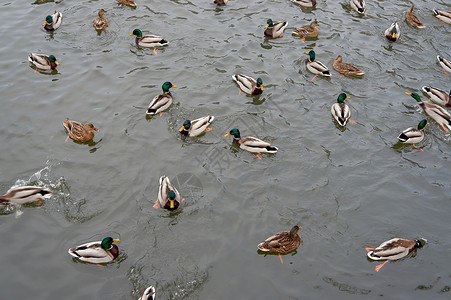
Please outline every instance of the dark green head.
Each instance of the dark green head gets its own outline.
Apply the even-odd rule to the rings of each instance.
[[[345,99],[349,98],[351,98],[344,93],[342,93],[338,96],[337,101],[339,103],[343,103]]]
[[[163,91],[164,93],[168,93],[170,88],[174,88],[178,87],[174,85],[170,82],[165,82],[162,86]]]
[[[267,22],[266,28],[267,27],[268,28],[269,26],[269,28],[273,27],[273,23],[272,19],[268,19]]]
[[[183,123],[183,127],[187,130],[191,127],[191,121],[189,120],[185,120]]]
[[[421,238],[417,240],[416,247],[420,248],[426,245],[427,241],[426,239],[422,238]]]
[[[132,35],[136,35],[138,37],[142,37],[142,33],[140,29],[134,29],[132,34],[130,34],[130,36]]]
[[[426,119],[423,119],[418,125],[418,129],[421,130],[428,124]]]
[[[47,23],[51,23],[49,24],[53,23],[53,19],[51,15],[48,15],[45,20],[46,22]]]
[[[110,237],[107,237],[102,240],[101,245],[102,249],[107,250],[111,249],[112,245],[114,242],[118,242],[120,240],[118,239],[114,239]]]
[[[310,59],[311,62],[312,60],[312,63],[315,59],[315,52],[312,50],[308,51],[310,52],[305,52],[305,54],[309,55]]]
[[[54,55],[50,55],[48,59],[49,59],[49,61],[53,63],[56,62],[56,57]]]
[[[175,192],[171,190],[170,192],[169,190],[168,197],[170,200],[175,200],[176,196]]]
[[[395,28],[394,26],[390,32],[393,37],[395,37],[395,36],[397,32],[396,26]]]
[[[422,101],[420,97],[417,93],[407,93],[406,91],[406,94],[412,96],[417,102],[422,103]]]
[[[256,81],[257,87],[260,87],[258,88],[263,89],[263,85],[262,80],[261,78],[257,78],[257,83]]]
[[[235,129],[232,129],[229,133],[225,135],[226,137],[232,135],[235,137],[233,138],[240,138],[240,133],[238,129],[234,128]]]

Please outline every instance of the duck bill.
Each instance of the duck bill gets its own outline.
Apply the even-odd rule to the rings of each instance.
[[[263,91],[264,90],[263,85],[260,85],[260,89]]]
[[[177,86],[176,85],[172,85],[172,88],[177,88]]]
[[[345,98],[350,99],[350,97],[348,96]]]
[[[175,201],[173,200],[169,200],[170,202],[170,207],[171,209],[175,208]]]
[[[113,242],[119,242],[121,240],[119,239],[113,239]]]
[[[309,52],[305,52],[305,54],[309,55]]]
[[[135,34],[132,33],[130,34],[129,35],[129,36],[133,36]]]
[[[298,231],[302,230],[302,227],[299,227]]]
[[[269,26],[269,24],[266,24],[265,28],[268,28]]]
[[[42,25],[45,26],[49,23],[46,21],[44,21],[46,22]]]
[[[392,33],[392,37],[395,38],[396,37],[396,33]]]
[[[55,61],[55,64],[57,65],[61,64],[59,62]]]
[[[411,96],[413,94],[411,93],[407,92],[404,94]]]
[[[185,127],[182,125],[182,126],[179,130],[179,132],[182,132],[183,131]]]
[[[228,134],[224,135],[224,137],[227,137],[231,135],[230,133],[226,133]]]

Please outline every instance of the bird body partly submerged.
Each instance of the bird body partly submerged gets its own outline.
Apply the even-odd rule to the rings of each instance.
[[[47,198],[51,196],[51,191],[45,188],[36,186],[22,186],[18,187],[11,188],[6,194],[0,196],[0,203],[7,204],[23,205],[24,204],[34,202],[44,198]]]
[[[143,293],[139,300],[155,300],[156,292],[155,288],[153,286],[149,286]]]
[[[420,97],[417,93],[407,93],[406,91],[406,94],[412,96],[418,103],[425,113],[435,120],[443,129],[446,132],[448,132],[448,129],[451,129],[451,114],[446,110],[440,106],[439,106],[435,104],[422,102],[421,98]]]
[[[101,30],[106,28],[108,24],[106,17],[104,17],[104,13],[107,12],[103,9],[100,9],[98,13],[98,17],[94,19],[93,26],[96,30]]]
[[[39,69],[46,70],[55,69],[59,64],[56,59],[55,56],[51,55],[42,54],[30,53],[28,57],[29,62],[30,62],[35,65],[35,67]]]
[[[85,124],[75,121],[67,119],[63,121],[63,125],[67,131],[69,135],[69,137],[73,139],[74,140],[82,142],[86,142],[91,141],[94,136],[94,132],[92,131],[98,131],[96,132],[100,131],[96,129],[92,123],[85,123]]]
[[[152,116],[152,115],[160,113],[169,108],[173,101],[173,99],[172,95],[169,90],[170,88],[174,88],[178,87],[169,82],[165,82],[162,86],[163,93],[155,96],[151,102],[150,103],[147,109],[146,115]]]
[[[385,33],[384,33],[386,38],[391,41],[396,41],[399,39],[400,35],[400,30],[399,26],[397,22],[393,22],[390,26],[390,27],[386,29]]]
[[[50,15],[47,16],[46,19],[45,23],[43,25],[46,31],[53,31],[60,27],[60,26],[62,23],[62,13],[55,10],[54,14]]]
[[[344,75],[348,75],[359,76],[366,74],[365,73],[357,67],[349,63],[343,63],[342,61],[342,57],[341,55],[337,56],[337,57],[333,63],[333,68],[338,72]]]
[[[234,136],[233,143],[240,148],[247,151],[254,153],[269,153],[273,154],[277,153],[278,149],[277,147],[273,146],[269,143],[254,137],[247,137],[241,138],[239,130],[235,128],[225,135],[225,137],[232,135]]]
[[[265,35],[272,38],[277,38],[282,36],[286,27],[287,27],[288,23],[284,20],[276,22],[274,22],[270,19],[268,19],[267,22],[266,28],[264,32]]]
[[[406,19],[413,27],[418,28],[425,28],[425,27],[421,21],[420,22],[419,18],[413,13],[414,5],[413,3],[411,7],[406,13]]]
[[[288,253],[297,249],[300,244],[300,238],[297,232],[303,228],[296,225],[289,231],[282,231],[275,234],[269,237],[265,240],[256,246],[258,249],[265,252],[280,253]]]
[[[398,137],[397,137],[399,141],[403,143],[414,144],[421,142],[424,138],[424,127],[428,124],[426,119],[420,121],[417,128],[411,127],[406,129],[400,133]]]
[[[441,65],[445,72],[451,73],[451,62],[446,59],[445,58],[438,55],[437,54],[437,59],[440,65]]]
[[[350,4],[351,8],[361,14],[365,14],[366,12],[366,5],[364,0],[350,0]]]
[[[255,79],[249,76],[247,76],[243,74],[236,74],[232,76],[232,78],[239,86],[242,91],[248,94],[253,95],[257,95],[261,94],[264,89],[263,86],[261,77],[256,80]]]
[[[119,250],[117,246],[112,244],[117,241],[118,243],[119,239],[113,239],[110,237],[105,237],[102,241],[98,241],[86,243],[70,249],[67,251],[70,255],[82,261],[98,264],[106,263],[110,262],[116,258],[119,254]]]
[[[436,17],[440,20],[446,23],[451,24],[451,12],[447,11],[439,10],[434,9],[433,11]]]
[[[214,116],[210,115],[209,115],[191,121],[189,120],[184,121],[183,125],[182,126],[179,130],[182,134],[191,137],[197,136],[201,134],[206,131],[208,127],[214,119]]]
[[[314,21],[309,24],[310,25],[306,25],[299,27],[298,27],[291,33],[294,35],[301,36],[305,38],[312,38],[317,37],[319,33],[319,29],[316,27],[319,26],[319,25],[317,21]]]
[[[375,260],[396,260],[402,258],[406,256],[416,248],[420,248],[424,246],[427,241],[423,239],[415,240],[411,240],[399,238],[394,238],[384,242],[375,248],[366,248],[370,251],[367,254],[368,258]]]
[[[178,191],[171,183],[168,177],[166,176],[161,176],[159,182],[159,190],[158,194],[157,201],[160,207],[161,207],[168,210],[176,210],[180,204],[181,200],[181,197]]]
[[[331,113],[333,117],[338,123],[341,126],[345,126],[350,118],[351,116],[351,112],[344,100],[350,97],[345,94],[346,93],[342,93],[338,96],[337,101],[337,103],[334,103],[331,108]]]
[[[310,56],[305,61],[306,66],[309,71],[316,75],[321,75],[326,77],[330,77],[331,75],[329,69],[322,62],[315,60],[315,53],[313,50],[309,50],[311,51],[304,53]]]

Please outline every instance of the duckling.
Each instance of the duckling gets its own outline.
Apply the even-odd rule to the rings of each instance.
[[[321,75],[327,77],[331,77],[330,71],[329,70],[322,62],[318,61],[315,60],[315,52],[312,50],[308,51],[310,52],[305,52],[305,54],[309,55],[309,58],[305,60],[305,62],[307,69],[315,75],[312,79],[312,81],[319,75]]]
[[[103,29],[108,30],[106,27],[108,26],[108,22],[106,18],[105,16],[104,18],[104,13],[107,12],[103,9],[100,9],[98,13],[98,17],[94,19],[93,26],[96,30],[101,30]]]
[[[451,62],[442,57],[438,55],[437,54],[437,59],[440,65],[441,65],[445,72],[445,74],[450,73],[451,73]]]
[[[162,94],[156,95],[150,103],[147,109],[146,115],[151,116],[160,113],[160,116],[161,115],[163,111],[167,109],[172,104],[173,100],[172,94],[169,90],[170,88],[174,88],[178,87],[174,85],[170,82],[165,82],[162,86],[163,93]]]
[[[366,5],[364,0],[350,0],[351,11],[354,10],[361,14],[365,14],[366,12]]]
[[[51,196],[51,191],[43,187],[35,186],[22,186],[18,187],[15,187],[8,190],[4,195],[0,196],[0,203],[5,204],[23,205],[24,204],[33,202],[38,201],[40,206],[42,202],[41,198],[42,199],[47,198]]]
[[[82,261],[97,264],[107,263],[113,261],[119,254],[119,250],[117,246],[112,244],[121,240],[117,239],[114,239],[110,237],[105,237],[102,241],[98,241],[86,243],[69,249],[68,252],[70,255]]]
[[[366,248],[368,258],[375,260],[386,260],[385,262],[375,267],[376,273],[390,260],[396,260],[404,257],[414,250],[422,247],[426,244],[427,240],[423,239],[414,240],[410,240],[401,238],[394,238],[384,242],[376,248]]]
[[[62,23],[62,14],[63,13],[55,11],[53,15],[49,15],[47,16],[44,24],[43,25],[45,30],[49,31],[53,31],[60,27],[60,26]]]
[[[209,116],[202,117],[191,121],[189,120],[185,120],[182,126],[179,130],[180,133],[184,135],[191,137],[197,136],[203,133],[204,132],[208,132],[212,129],[208,127],[214,119],[214,116],[208,115]]]
[[[234,136],[233,141],[234,144],[244,150],[254,153],[258,153],[257,158],[261,160],[260,153],[267,153],[274,154],[278,152],[278,148],[269,144],[271,143],[266,142],[254,137],[249,137],[241,138],[240,133],[238,129],[235,128],[225,135],[225,137],[232,135]]]
[[[445,91],[441,89],[430,86],[423,86],[422,89],[429,96],[431,100],[443,106],[450,107],[451,107],[451,91],[448,93]]]
[[[302,229],[302,228],[295,224],[290,231],[282,231],[275,234],[269,237],[261,243],[256,246],[261,251],[267,252],[278,253],[281,261],[283,263],[280,253],[282,254],[291,252],[298,248],[300,244],[300,238],[297,232]]]
[[[92,123],[88,123],[84,124],[76,121],[70,120],[67,118],[63,123],[63,125],[67,131],[68,133],[68,137],[67,137],[65,142],[67,142],[70,136],[71,139],[82,142],[87,142],[93,139],[94,135],[94,131],[99,132],[99,130],[95,128],[93,124]]]
[[[338,72],[344,75],[349,75],[360,76],[366,74],[362,71],[357,67],[349,63],[343,63],[342,60],[342,56],[338,55],[333,64],[333,68]]]
[[[425,28],[425,27],[419,19],[413,12],[414,6],[414,4],[413,3],[411,7],[406,13],[406,19],[413,27],[418,28]]]
[[[143,37],[141,30],[139,29],[134,29],[134,31],[128,36],[136,35],[135,41],[136,45],[143,47],[151,47],[155,48],[153,50],[155,54],[157,54],[156,47],[159,46],[164,46],[168,45],[168,41],[166,41],[163,37],[152,35],[144,35]]]
[[[292,33],[293,35],[302,36],[302,42],[305,42],[305,38],[312,38],[317,37],[319,33],[319,28],[318,30],[317,26],[320,26],[316,20],[312,22],[310,23],[312,24],[302,26],[295,29]]]
[[[385,36],[388,40],[393,41],[393,42],[398,40],[400,36],[400,31],[399,26],[397,22],[395,22],[391,24],[391,25],[385,32]]]
[[[351,112],[349,108],[346,103],[344,103],[345,98],[346,99],[347,99],[351,98],[344,93],[342,93],[338,96],[337,101],[337,103],[334,103],[331,108],[331,113],[335,120],[337,121],[340,126],[345,126],[348,121],[349,119],[350,121]]]
[[[451,24],[451,12],[447,11],[433,9],[433,11],[435,15],[439,20],[449,24]]]
[[[243,74],[235,74],[237,75],[232,75],[232,79],[239,85],[240,89],[239,95],[240,94],[242,90],[243,91],[248,94],[253,95],[257,95],[261,94],[264,89],[263,87],[262,80],[261,78],[257,78],[257,80],[251,77],[247,76]]]
[[[154,287],[153,286],[149,286],[143,293],[139,300],[155,300],[156,295],[156,291]]]
[[[55,69],[59,63],[54,55],[38,54],[34,53],[30,53],[28,57],[28,59],[31,63],[35,65],[37,71],[38,68],[44,70],[46,70]]]
[[[411,127],[406,129],[399,134],[398,139],[401,143],[406,143],[411,144],[416,148],[422,151],[423,151],[422,148],[415,146],[415,143],[417,143],[421,142],[424,138],[424,127],[429,124],[425,119],[418,124],[418,128]]]
[[[282,37],[285,29],[287,27],[288,23],[284,20],[278,22],[274,22],[270,19],[268,19],[267,22],[266,29],[264,32],[265,35],[269,37],[274,38]]]

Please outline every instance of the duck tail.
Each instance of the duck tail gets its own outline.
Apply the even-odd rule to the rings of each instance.
[[[266,149],[269,153],[270,152],[274,153],[278,151],[278,148],[274,146],[267,146]]]
[[[435,9],[433,9],[433,11],[435,15],[435,16],[439,15],[438,11]]]

